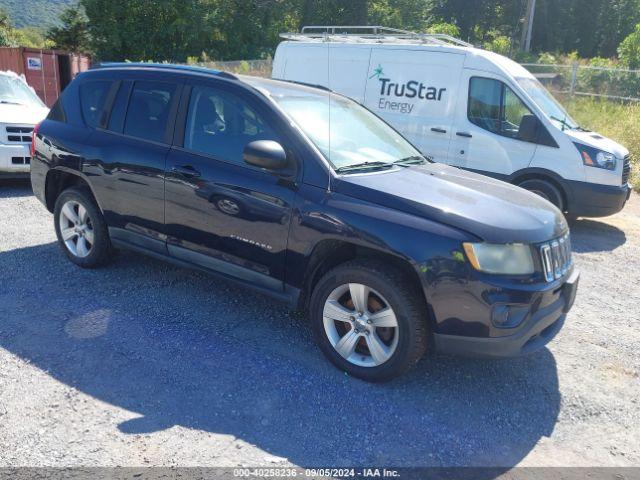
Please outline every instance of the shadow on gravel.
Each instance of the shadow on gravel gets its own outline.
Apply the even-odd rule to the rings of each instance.
[[[18,179],[20,180],[12,179],[12,180],[0,178],[0,198],[22,197],[31,196],[33,195],[31,184],[29,179]]]
[[[0,347],[12,352],[56,379],[92,397],[130,411],[133,418],[122,423],[104,423],[105,436],[147,434],[178,426],[231,436],[301,466],[436,466],[481,465],[511,467],[524,458],[542,437],[551,435],[559,413],[560,399],[555,359],[547,349],[526,358],[498,361],[485,361],[443,357],[425,358],[410,374],[389,384],[368,384],[348,377],[331,367],[315,346],[305,321],[264,297],[208,277],[124,252],[111,267],[96,271],[81,270],[67,262],[54,243],[0,253],[3,288],[0,293]],[[83,418],[82,408],[73,420],[77,423],[100,421]],[[221,452],[199,452],[196,458],[215,457]],[[180,444],[180,436],[174,435],[171,441]]]
[[[626,233],[615,226],[599,221],[591,219],[580,219],[570,223],[572,247],[574,251],[579,253],[611,251],[623,245],[626,241]]]

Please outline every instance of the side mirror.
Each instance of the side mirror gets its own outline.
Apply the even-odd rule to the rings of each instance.
[[[534,115],[527,114],[523,116],[521,122],[518,134],[518,139],[529,142],[537,143],[539,138],[539,130],[541,126],[539,119]]]
[[[269,140],[259,140],[248,143],[244,148],[243,155],[245,163],[270,170],[276,170],[284,168],[287,164],[287,160],[286,153],[281,145],[277,142]]]

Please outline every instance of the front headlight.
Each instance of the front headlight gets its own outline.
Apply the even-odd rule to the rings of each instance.
[[[463,247],[469,261],[476,270],[488,273],[512,275],[522,275],[531,274],[535,271],[531,249],[528,245],[520,244],[498,244],[476,243],[463,243]]]
[[[580,143],[574,142],[574,144],[580,153],[584,165],[609,170],[616,170],[617,160],[614,155]]]

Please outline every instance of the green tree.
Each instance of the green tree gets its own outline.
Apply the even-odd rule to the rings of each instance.
[[[450,23],[442,22],[440,23],[435,23],[431,25],[427,28],[427,33],[436,34],[445,34],[454,37],[460,37],[460,32],[459,28],[455,25]]]
[[[621,61],[628,69],[640,69],[640,24],[638,24],[633,32],[623,40],[618,49],[618,53]]]
[[[13,29],[9,17],[7,13],[4,9],[0,9],[0,46],[15,46],[14,44]]]
[[[197,0],[81,0],[81,4],[84,8],[88,19],[88,29],[91,40],[90,44],[97,57],[103,60],[112,60],[116,61],[129,60],[135,61],[158,60],[185,61],[186,57],[202,51],[205,40],[204,24],[211,15],[215,15],[222,1],[208,2]],[[213,41],[212,32],[208,32],[208,43]]]
[[[13,30],[12,34],[15,41],[18,45],[31,48],[41,48],[43,49],[54,48],[54,44],[51,40],[47,39],[44,32],[36,27],[25,27]]]
[[[90,41],[88,29],[88,20],[81,8],[76,5],[65,9],[60,16],[61,26],[52,28],[47,32],[47,37],[53,44],[58,49],[79,53],[87,53],[90,49],[89,45]]]

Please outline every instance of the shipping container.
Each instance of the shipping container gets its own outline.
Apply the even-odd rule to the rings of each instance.
[[[1,47],[0,52],[0,70],[9,70],[25,76],[27,82],[47,106],[51,107],[59,95],[77,74],[88,69],[92,61],[88,56],[57,50],[48,50],[19,47]]]

